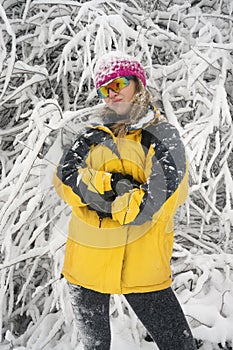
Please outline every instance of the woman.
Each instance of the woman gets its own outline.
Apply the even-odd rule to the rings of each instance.
[[[85,349],[92,349],[110,350],[109,305],[110,294],[123,294],[158,346],[162,350],[169,350],[195,349],[193,338],[180,306],[171,288],[172,279],[170,266],[173,244],[173,218],[177,209],[186,200],[188,176],[184,148],[177,131],[174,126],[160,120],[158,112],[151,102],[151,98],[146,86],[145,73],[140,63],[130,56],[117,52],[111,52],[103,57],[96,67],[95,84],[98,95],[105,103],[102,113],[104,123],[86,128],[77,138],[70,149],[65,153],[57,169],[54,181],[57,192],[72,208],[72,217],[70,222],[63,273],[69,284],[74,313]]]

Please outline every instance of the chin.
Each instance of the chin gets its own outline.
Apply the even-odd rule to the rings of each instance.
[[[131,109],[131,105],[128,105],[124,103],[125,104],[119,103],[115,104],[108,105],[110,106],[108,107],[116,113],[116,114],[120,115],[124,115],[130,112]]]

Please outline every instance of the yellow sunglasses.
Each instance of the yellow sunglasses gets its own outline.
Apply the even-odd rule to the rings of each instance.
[[[109,95],[109,89],[113,90],[113,91],[118,93],[119,92],[130,84],[130,79],[132,79],[131,75],[127,77],[123,76],[125,77],[120,77],[113,80],[101,86],[97,89],[97,93],[100,98],[107,98]]]

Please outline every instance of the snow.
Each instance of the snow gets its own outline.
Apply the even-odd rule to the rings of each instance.
[[[60,277],[71,209],[59,200],[53,188],[52,179],[55,168],[64,147],[85,126],[99,121],[101,116],[96,117],[102,107],[101,101],[93,110],[92,104],[98,103],[92,80],[97,61],[114,48],[139,59],[147,72],[147,83],[159,108],[178,129],[186,147],[190,168],[190,195],[186,204],[177,215],[175,241],[172,264],[173,274],[173,287],[202,350],[232,349],[233,340],[233,194],[232,161],[233,134],[232,117],[233,110],[232,47],[232,2],[227,0],[207,1],[185,1],[177,0],[156,2],[104,0],[83,2],[47,0],[28,0],[23,8],[13,0],[0,3],[1,28],[0,33],[0,92],[0,143],[1,147],[0,164],[2,175],[0,186],[0,245],[1,251],[0,272],[0,350],[31,350],[74,350],[83,348],[74,321],[66,281]],[[145,341],[146,331],[132,311],[125,312],[125,303],[119,296],[113,296],[110,319],[113,339],[111,350],[157,349],[153,343]],[[133,127],[139,128],[151,119],[148,115]]]
[[[146,116],[140,119],[136,124],[132,124],[130,127],[130,129],[139,129],[141,128],[148,123],[154,118],[154,113],[153,111],[149,111],[146,115]]]

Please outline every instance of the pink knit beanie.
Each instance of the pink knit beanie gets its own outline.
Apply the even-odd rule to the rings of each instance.
[[[95,67],[95,82],[96,90],[102,85],[115,78],[123,76],[137,76],[142,82],[145,87],[146,85],[146,79],[145,72],[140,63],[134,58],[121,52],[117,51],[113,51],[104,55],[97,63]]]

